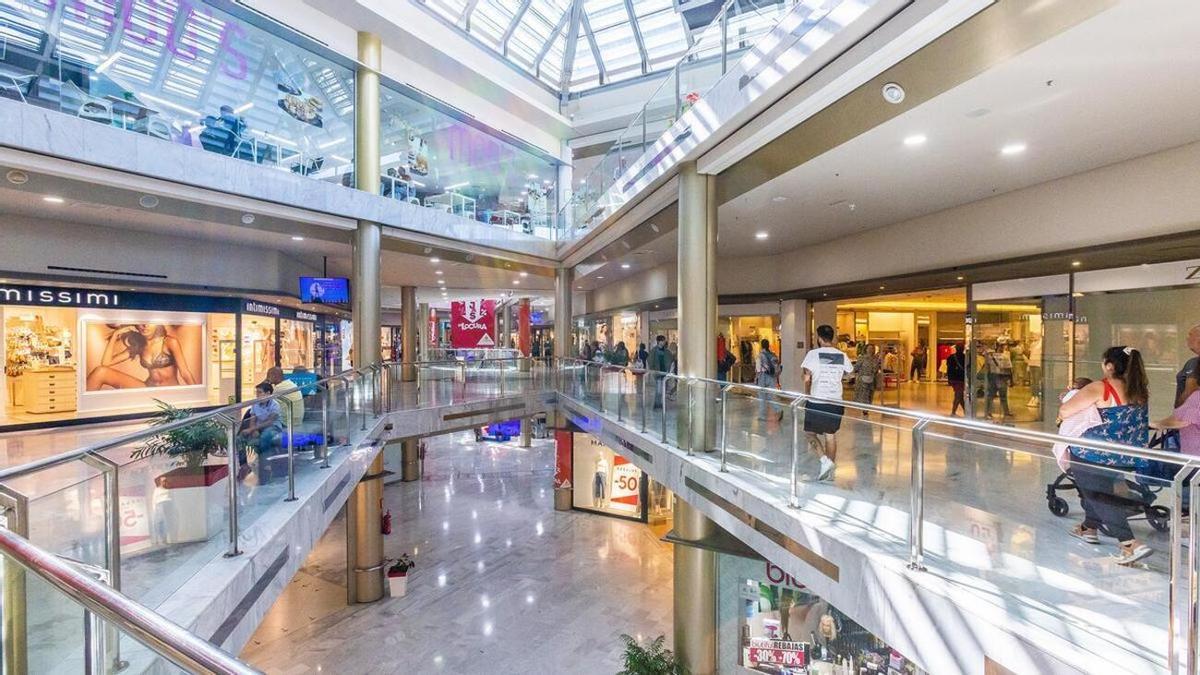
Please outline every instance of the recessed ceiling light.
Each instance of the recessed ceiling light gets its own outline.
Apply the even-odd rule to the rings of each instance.
[[[159,198],[153,195],[142,195],[138,200],[140,205],[145,208],[150,209],[156,208],[160,202]]]
[[[630,269],[631,265],[628,263],[622,263],[621,266],[622,269]]]
[[[884,285],[880,285],[879,288],[879,290],[883,290],[887,287]]]
[[[905,146],[913,147],[922,145],[927,141],[927,137],[922,134],[915,134],[904,138],[903,142]]]
[[[436,257],[430,257],[429,262],[433,264],[438,264],[440,261],[440,259]]]
[[[1078,267],[1082,265],[1082,261],[1076,260],[1071,262],[1072,267]]]
[[[521,273],[520,271],[520,276],[523,278],[528,276],[528,272],[522,271]]]
[[[28,174],[22,171],[13,169],[7,172],[6,175],[6,179],[11,183],[15,185],[22,185],[28,182]]]
[[[241,216],[241,222],[244,224],[249,225],[255,222],[255,214],[246,213]]]
[[[764,231],[760,231],[755,234],[755,238],[759,240],[765,240],[769,238],[769,233]]]
[[[446,282],[442,279],[438,279],[437,282],[439,284],[444,285],[445,283]]]
[[[580,286],[577,286],[577,290],[584,290],[584,287]]]
[[[881,92],[884,99],[891,104],[899,104],[905,99],[906,93],[904,89],[898,84],[894,82],[890,82],[883,85]]]
[[[43,201],[50,203],[56,204],[60,204],[64,203],[64,199],[60,197],[56,196],[44,196]]]
[[[439,276],[443,275],[444,274],[443,270],[437,269],[439,270],[435,270],[435,274]]]
[[[1017,142],[1013,143],[1010,143],[1002,147],[1000,151],[1002,155],[1010,156],[1020,154],[1026,151],[1027,145],[1022,142]]]
[[[302,236],[300,236],[296,235],[298,236],[293,236],[290,238],[294,241],[304,241],[305,238]]]
[[[599,281],[600,280],[604,279],[604,276],[598,276],[596,277]]]
[[[423,252],[426,256],[427,255],[433,252],[431,247],[424,247]]]
[[[777,196],[779,195],[772,197],[772,201],[778,203],[786,202],[789,198],[785,196]]]
[[[513,285],[519,285],[520,283],[520,281],[518,280],[513,280]]]
[[[658,233],[660,230],[657,224],[651,223],[650,228],[653,232]]]
[[[965,277],[960,275],[956,277],[956,280],[960,281],[964,280]]]

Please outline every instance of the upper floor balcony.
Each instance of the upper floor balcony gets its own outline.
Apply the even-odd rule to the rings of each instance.
[[[127,148],[170,159],[178,174],[149,170],[149,175],[187,183],[212,173],[203,156],[235,161],[255,171],[228,169],[250,183],[297,184],[270,178],[264,170],[347,188],[354,186],[355,62],[314,41],[232,3],[205,0],[195,3],[166,3],[149,0],[69,2],[46,0],[0,0],[0,97],[29,106],[14,126],[39,128],[37,136],[62,150],[79,137],[113,138],[110,129],[129,135],[107,144],[105,158],[53,152],[72,159],[131,171]],[[408,220],[462,218],[497,231],[494,236],[460,223],[459,238],[515,243],[553,240],[560,160],[410,86],[381,77],[380,181],[375,195],[407,206],[399,209],[376,203],[372,210],[405,213]],[[3,144],[44,153],[32,136],[10,128]],[[370,212],[329,208],[340,216],[375,219]],[[288,195],[252,195],[297,205]],[[418,207],[440,215],[421,215],[410,207]],[[59,112],[87,124],[66,121]],[[344,204],[351,197],[326,199]],[[310,190],[328,196],[327,187]]]

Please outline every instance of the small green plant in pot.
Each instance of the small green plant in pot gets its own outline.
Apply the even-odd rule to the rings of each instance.
[[[181,460],[184,467],[191,471],[199,471],[204,465],[208,455],[225,449],[227,438],[226,430],[219,424],[210,418],[167,431],[154,436],[141,447],[132,453],[132,459],[147,459],[155,456],[166,455]],[[151,421],[151,426],[164,426],[190,417],[194,411],[179,408],[160,400],[155,399],[158,411]]]
[[[623,633],[620,637],[625,647],[623,657],[623,670],[617,675],[687,675],[687,671],[677,660],[674,654],[669,650],[665,648],[665,636],[661,635],[643,645],[635,638]]]

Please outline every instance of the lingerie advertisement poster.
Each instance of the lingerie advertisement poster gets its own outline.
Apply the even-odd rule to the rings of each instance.
[[[83,391],[90,392],[203,385],[206,372],[204,358],[205,326],[203,322],[191,323],[162,322],[126,323],[86,320],[80,322],[83,338],[82,370],[84,381]]]

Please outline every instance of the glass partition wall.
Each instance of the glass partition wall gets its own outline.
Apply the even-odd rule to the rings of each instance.
[[[0,97],[68,114],[91,122],[300,175],[354,188],[354,62],[264,19],[249,15],[236,17],[205,2],[166,0],[0,0]],[[377,192],[383,196],[544,238],[556,238],[552,215],[557,209],[557,160],[423,93],[386,79],[381,94],[381,182]]]

